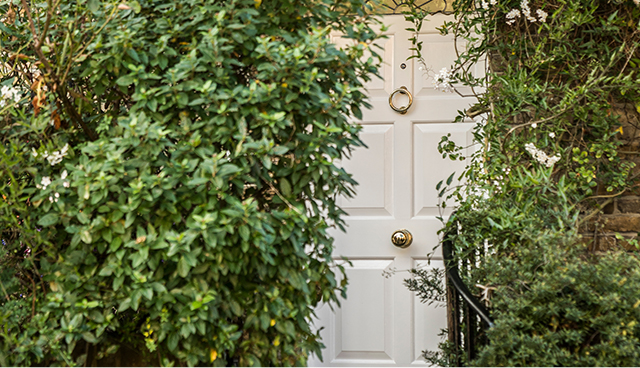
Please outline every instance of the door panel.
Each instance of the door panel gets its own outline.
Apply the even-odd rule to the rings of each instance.
[[[404,279],[409,277],[407,270],[418,266],[443,267],[441,251],[436,252],[430,265],[426,265],[428,255],[439,243],[437,232],[441,227],[439,216],[436,184],[454,171],[460,172],[466,163],[443,160],[436,147],[442,136],[450,133],[457,144],[470,145],[472,123],[451,124],[458,111],[466,108],[475,101],[452,94],[434,90],[431,77],[420,71],[416,59],[409,60],[412,34],[404,29],[410,26],[401,16],[390,16],[384,19],[389,26],[387,39],[379,42],[383,47],[384,66],[381,71],[383,78],[369,82],[366,87],[373,108],[363,111],[361,138],[370,148],[357,148],[350,159],[341,164],[359,182],[356,198],[341,198],[339,203],[346,212],[347,232],[334,231],[336,263],[346,256],[353,266],[345,266],[349,282],[346,299],[332,309],[325,305],[317,309],[316,328],[325,327],[320,333],[327,348],[323,350],[324,362],[312,357],[309,365],[340,366],[427,366],[421,356],[421,350],[437,348],[439,330],[447,325],[445,308],[422,304],[404,285]],[[436,29],[448,16],[436,15],[429,17],[419,38],[424,41],[426,61],[432,69],[451,66],[455,56],[451,37],[440,36]],[[413,105],[405,115],[392,111],[389,105],[389,94],[403,85],[414,95]],[[413,234],[413,243],[406,249],[396,248],[391,241],[391,235],[398,229],[407,229]],[[334,35],[333,41],[344,46],[345,40]],[[396,101],[398,105],[407,103],[398,95]]]
[[[360,137],[369,149],[356,149],[349,160],[345,161],[342,166],[349,172],[353,174],[355,180],[366,184],[358,187],[358,195],[354,198],[339,198],[339,204],[349,215],[356,216],[360,215],[391,216],[393,211],[393,123],[383,123],[381,124],[364,124]],[[376,162],[372,166],[371,162]]]

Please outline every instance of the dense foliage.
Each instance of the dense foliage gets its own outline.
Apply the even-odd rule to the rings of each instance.
[[[320,354],[320,336],[309,328],[309,320],[318,302],[335,302],[346,284],[337,284],[331,256],[333,239],[326,233],[329,226],[343,227],[335,196],[352,194],[353,179],[335,164],[360,143],[357,126],[347,120],[366,105],[362,83],[376,72],[379,59],[368,47],[378,36],[371,28],[377,21],[364,11],[364,1],[300,0],[160,1],[0,1],[0,29],[2,102],[0,109],[0,193],[0,286],[0,365],[67,365],[104,363],[119,347],[142,351],[135,360],[119,361],[123,365],[304,365],[311,351]],[[329,32],[340,32],[353,41],[341,50],[330,42]]]
[[[542,366],[569,365],[589,365],[612,366],[640,364],[638,327],[640,291],[640,261],[637,254],[614,248],[607,254],[595,254],[596,248],[580,234],[613,198],[636,193],[638,184],[636,114],[640,111],[639,76],[640,58],[640,10],[634,1],[608,0],[507,0],[459,0],[454,4],[456,20],[446,24],[441,31],[457,37],[459,57],[451,71],[443,70],[435,78],[443,90],[452,90],[461,85],[472,87],[477,103],[458,117],[457,122],[472,116],[480,121],[473,132],[478,146],[462,176],[466,184],[453,188],[440,188],[444,198],[455,201],[455,213],[448,220],[442,233],[454,242],[456,257],[474,265],[465,276],[468,286],[489,306],[497,327],[487,330],[488,341],[470,365]],[[466,151],[444,137],[440,145],[442,154],[456,160]],[[451,356],[426,354],[441,363],[452,363]],[[486,73],[474,74],[477,66],[486,66]],[[415,11],[409,18],[419,24]],[[622,118],[630,124],[623,129]]]

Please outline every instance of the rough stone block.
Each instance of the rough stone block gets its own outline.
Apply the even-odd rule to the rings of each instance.
[[[603,228],[605,232],[633,232],[637,233],[640,232],[640,214],[615,214],[611,215],[604,215],[603,218],[604,219]]]
[[[620,212],[625,213],[640,213],[640,196],[625,196],[617,199],[617,207]]]

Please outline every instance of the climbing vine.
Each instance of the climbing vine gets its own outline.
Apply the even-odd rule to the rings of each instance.
[[[640,62],[640,9],[635,1],[495,0],[458,0],[454,5],[456,19],[445,23],[440,32],[455,36],[458,56],[453,66],[432,76],[442,93],[455,93],[460,86],[472,87],[475,99],[472,106],[457,117],[457,121],[473,118],[478,122],[473,132],[477,148],[468,150],[443,137],[439,147],[443,156],[456,159],[468,154],[471,162],[462,173],[456,173],[464,183],[454,188],[441,181],[442,207],[453,206],[456,212],[444,222],[443,236],[453,241],[457,258],[475,265],[464,276],[468,285],[490,309],[497,325],[487,332],[488,340],[470,365],[623,365],[640,363],[639,347],[640,262],[636,253],[638,227],[628,226],[624,232],[608,227],[604,217],[618,213],[617,201],[639,194]],[[442,365],[453,362],[449,349],[439,354],[424,354]],[[418,26],[419,11],[407,15]],[[604,234],[612,239],[604,253]],[[475,74],[477,65],[484,66],[484,73]],[[420,45],[413,41],[420,59]]]

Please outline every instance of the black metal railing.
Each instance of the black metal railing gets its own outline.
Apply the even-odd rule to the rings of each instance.
[[[473,259],[458,261],[454,260],[452,243],[446,235],[442,247],[447,277],[447,304],[449,340],[453,347],[451,354],[451,364],[457,366],[463,365],[463,356],[465,363],[475,359],[478,347],[486,343],[486,330],[494,326],[493,321],[489,313],[482,303],[470,292],[460,277],[460,269],[466,270],[468,265],[474,263]]]

